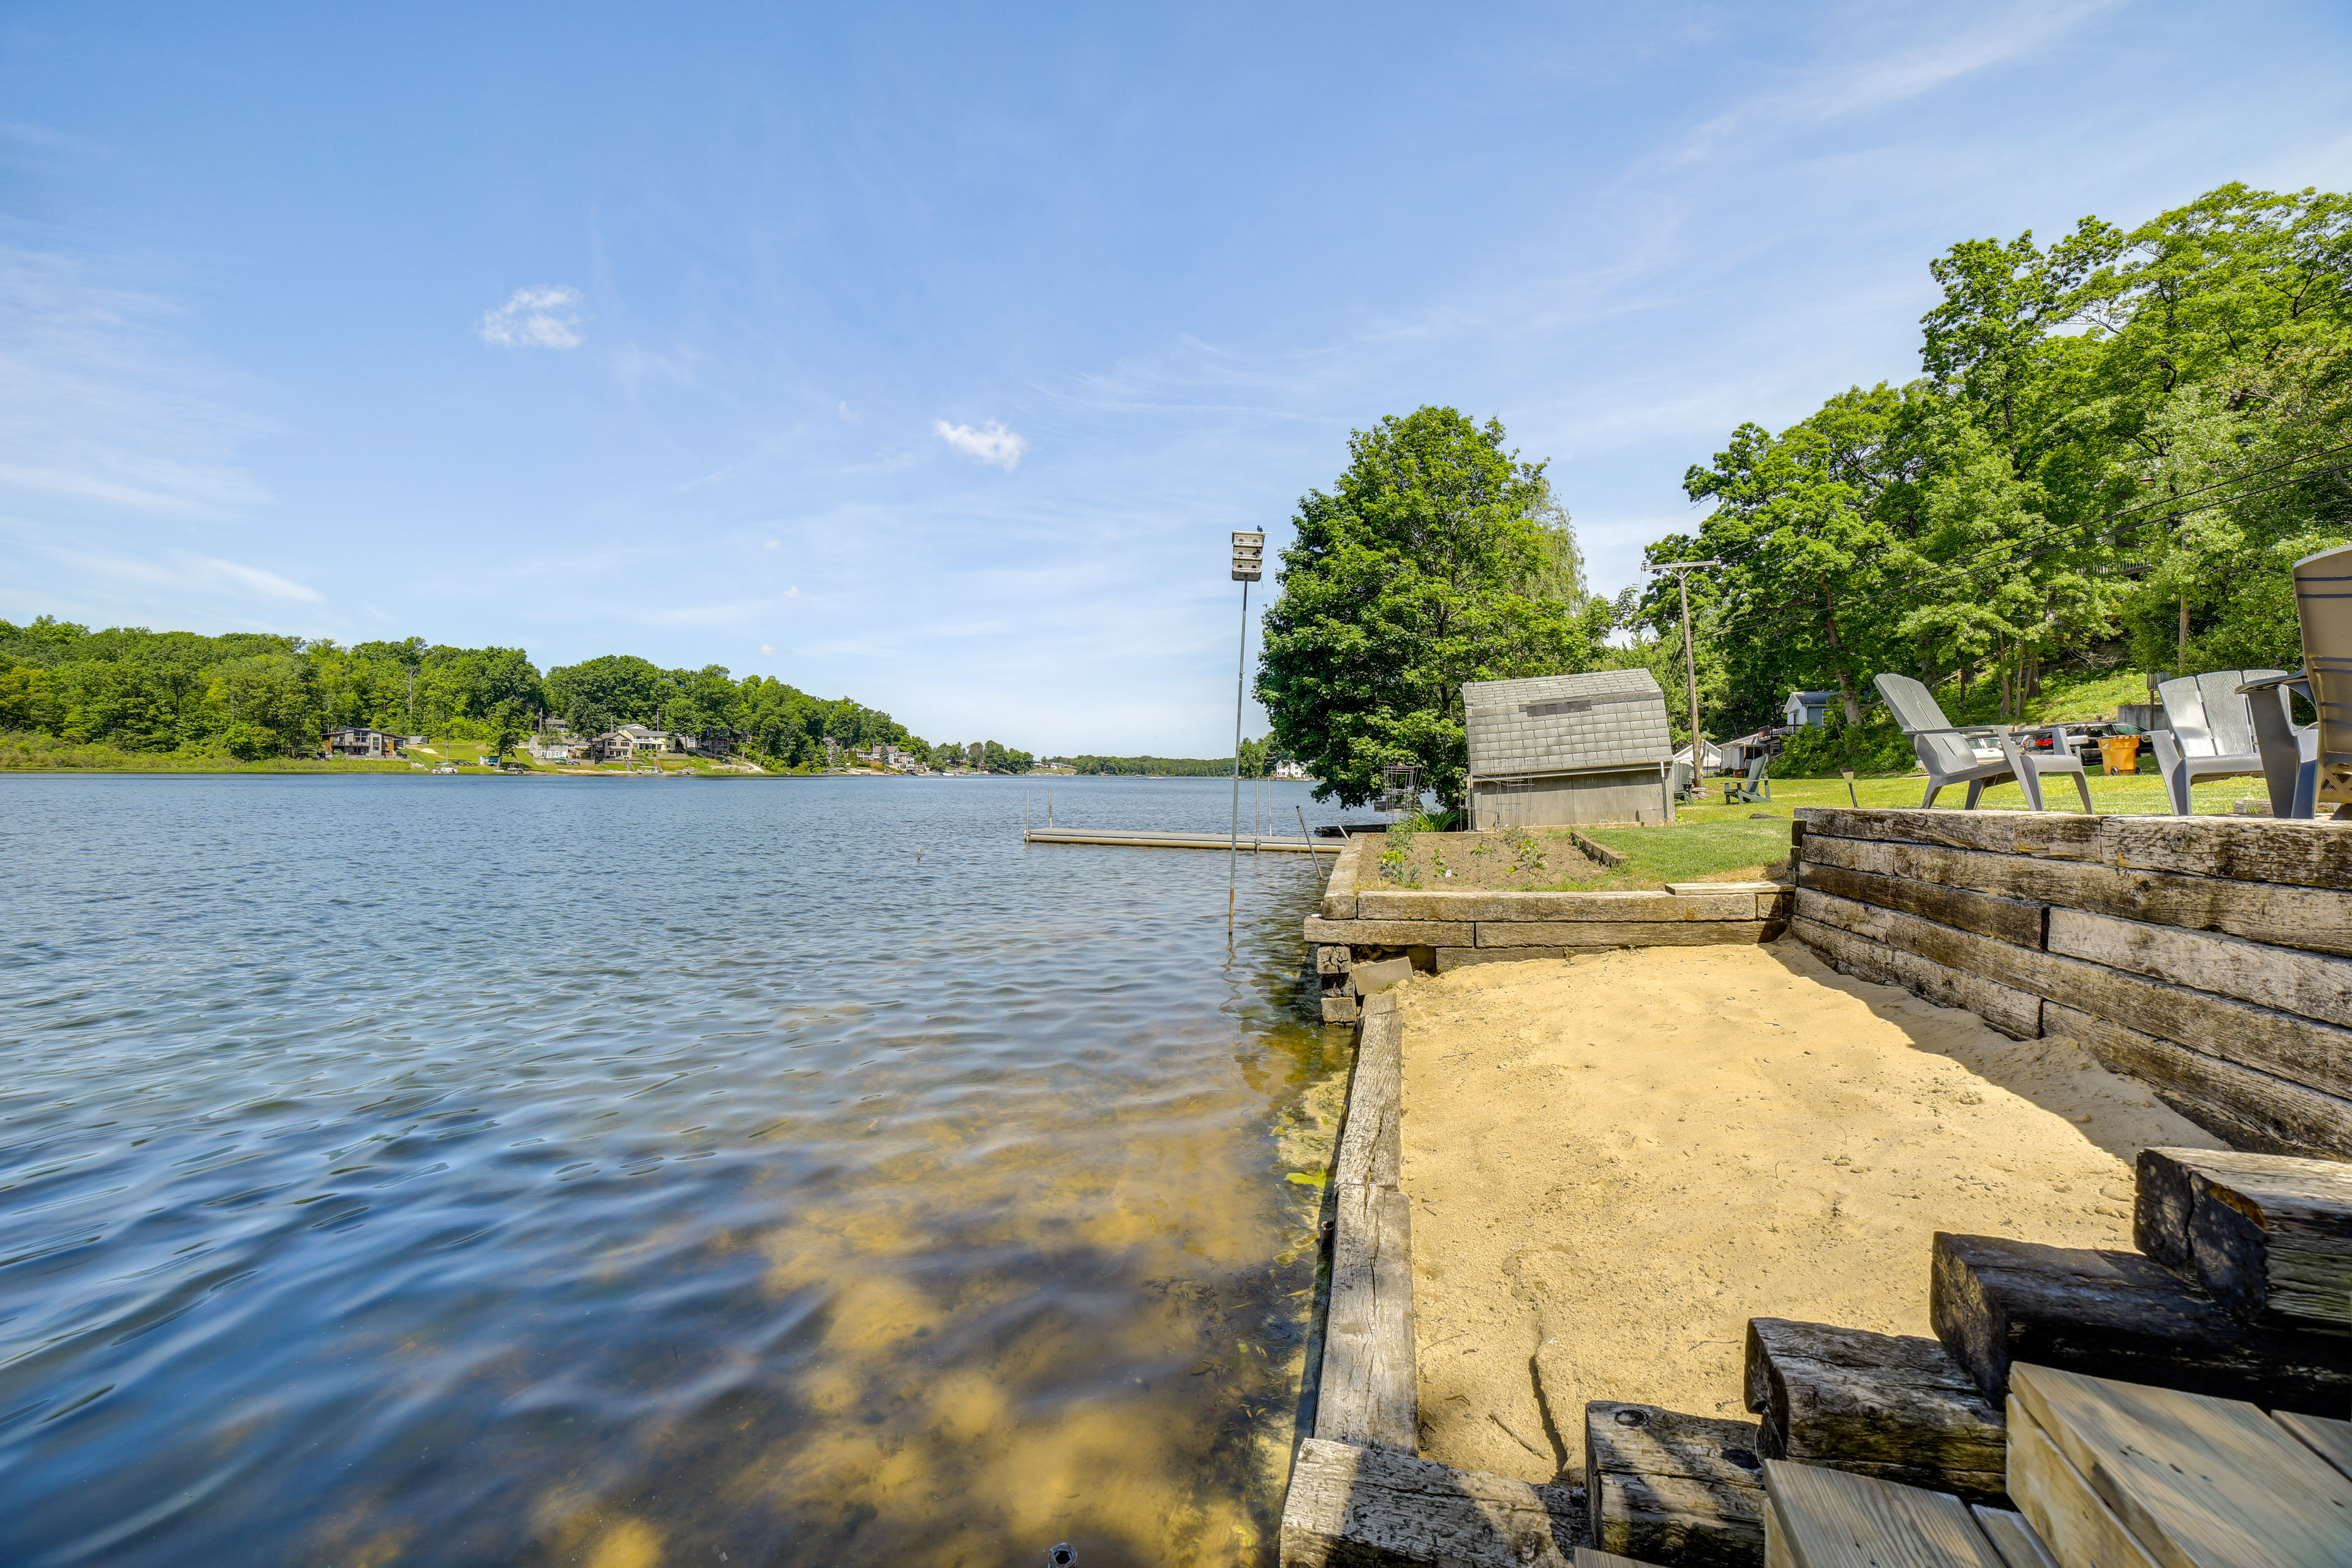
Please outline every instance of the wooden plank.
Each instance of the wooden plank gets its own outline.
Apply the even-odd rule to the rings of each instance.
[[[2209,816],[2190,817],[2128,816],[2101,818],[2096,859],[2120,868],[2158,870],[2315,889],[2352,890],[2352,832],[2335,823]]]
[[[2135,1251],[2060,1248],[2024,1241],[1938,1232],[1933,1241],[1928,1315],[1939,1341],[1990,1401],[2006,1394],[2012,1363],[2021,1362],[2307,1413],[2332,1415],[2352,1404],[2352,1337],[2281,1332],[2240,1323],[2201,1290]]]
[[[1570,1553],[1585,1528],[1582,1496],[1572,1489],[1530,1484],[1486,1473],[1458,1470],[1433,1461],[1317,1438],[1300,1444],[1280,1521],[1280,1568],[1569,1568]]]
[[[1752,900],[1744,896],[1739,918],[1701,921],[1605,922],[1600,921],[1478,921],[1475,926],[1475,946],[1496,948],[1541,946],[1596,948],[1734,944],[1752,944],[1765,940],[1766,923],[1753,918]]]
[[[1764,1500],[1757,1425],[1684,1415],[1652,1405],[1599,1400],[1586,1405],[1586,1496],[1591,1520],[1591,1542],[1602,1550],[1648,1562],[1681,1563],[1690,1568],[1751,1568],[1762,1561]]]
[[[1789,927],[1800,939],[1827,955],[1835,966],[1877,984],[1899,984],[1937,1005],[1968,1009],[1997,1030],[2017,1038],[2037,1038],[2042,1031],[2042,999],[1801,915]]]
[[[1787,1460],[1767,1459],[1763,1472],[1769,1502],[1768,1551],[1775,1562],[1784,1553],[1791,1568],[2007,1568],[1962,1501],[1944,1494]]]
[[[1602,950],[1580,947],[1518,947],[1483,949],[1476,948],[1442,947],[1435,950],[1435,969],[1441,974],[1467,965],[1479,963],[1565,959]]]
[[[1979,1526],[2000,1555],[2005,1568],[2061,1568],[2024,1514],[1979,1503],[1971,1509]]]
[[[1351,948],[1342,944],[1320,944],[1315,950],[1317,970],[1318,973],[1328,975],[1347,973],[1352,965]]]
[[[1726,889],[1718,886],[1696,893],[1648,890],[1572,892],[1365,890],[1357,896],[1360,919],[1505,921],[1678,921],[1754,918],[1753,888]]]
[[[2273,1412],[2273,1418],[2282,1427],[2348,1478],[2352,1478],[2352,1422],[2292,1412]]]
[[[1794,814],[1805,828],[1807,858],[1814,854],[1814,836],[1923,843],[2004,854],[2080,860],[2099,858],[2101,818],[2072,813],[1801,807]]]
[[[2108,1069],[2150,1085],[2160,1100],[2195,1123],[2246,1151],[2319,1156],[2352,1156],[2352,1100],[2343,1099],[2063,1006],[2053,1001],[2042,1004],[2043,1034],[2074,1040]]]
[[[2007,1417],[2011,1436],[2008,1483],[2020,1510],[2062,1568],[2158,1568],[2154,1562],[2032,1418],[2011,1395]]]
[[[2138,1155],[2135,1242],[2149,1257],[2196,1279],[2225,1310],[2243,1321],[2281,1328],[2316,1327],[2336,1332],[2352,1332],[2352,1163],[2230,1151],[2147,1149]]]
[[[1925,881],[2027,901],[2053,904],[2159,924],[2222,931],[2263,942],[2352,955],[2352,893],[2001,854],[1906,843],[1816,837],[1810,840],[1807,862]]]
[[[2334,1094],[2352,1091],[2352,1030],[2226,997],[2182,987],[2062,954],[2034,952],[1900,912],[1882,910],[1811,889],[1799,890],[1799,915],[1868,936],[1960,971],[2107,1018],[2130,1018],[2138,1029]]]
[[[1895,1482],[1950,1491],[1974,1501],[2002,1498],[2006,1439],[2001,1415],[1937,1341],[1773,1318],[1755,1318],[1748,1323],[1745,1371],[1746,1406],[1761,1416],[1761,1452],[1766,1458],[1799,1461]]]
[[[1390,993],[1367,999],[1353,1065],[1341,1134],[1333,1170],[1335,1186],[1399,1186],[1401,1179],[1402,1041],[1403,1026],[1400,999]]]
[[[1305,921],[1305,938],[1310,943],[1344,943],[1353,946],[1410,947],[1413,946],[1475,945],[1474,926],[1468,923],[1418,921],[1332,921],[1310,915]]]
[[[1332,1181],[1335,1228],[1315,1430],[1318,1436],[1408,1454],[1417,1451],[1418,1429],[1409,1204],[1398,1188],[1401,1169],[1402,1010],[1393,991],[1367,999]]]
[[[1319,1437],[1405,1454],[1418,1451],[1418,1426],[1410,1249],[1410,1205],[1405,1194],[1391,1186],[1334,1187],[1336,1220],[1315,1433]]]
[[[2072,910],[2052,910],[2045,944],[2048,951],[2337,1025],[2352,1025],[2352,960],[2275,946],[2221,933],[2193,931]]]
[[[2166,1568],[2342,1568],[2352,1560],[2352,1482],[2246,1402],[2205,1397],[2021,1363],[2012,1370],[2011,1394],[2142,1548]]]
[[[1357,836],[1350,838],[1336,860],[1319,908],[1321,917],[1329,921],[1351,921],[1356,917],[1362,856],[1370,840],[1369,836]]]
[[[1900,910],[2021,946],[2042,946],[2043,905],[1939,884],[1846,868],[1817,858],[1805,864],[1801,886],[1876,907]]]

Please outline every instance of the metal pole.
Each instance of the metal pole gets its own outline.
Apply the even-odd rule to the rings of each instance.
[[[1693,738],[1695,778],[1703,777],[1703,738],[1701,731],[1691,623],[1687,596],[1687,570],[1677,569],[1676,574],[1680,594],[1682,625],[1685,639],[1690,726]]]
[[[1233,931],[1237,883],[1238,808],[1247,632],[1247,605],[1249,584],[1245,579],[1243,584],[1240,640],[1237,657],[1236,708],[1234,740],[1231,840],[1229,847],[1229,896],[1228,926],[1229,937]]]

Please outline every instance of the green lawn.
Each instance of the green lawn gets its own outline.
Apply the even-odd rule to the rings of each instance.
[[[1602,878],[1556,884],[1559,890],[1596,890],[1657,886],[1668,882],[1764,876],[1788,859],[1791,822],[1778,816],[1771,820],[1724,819],[1646,827],[1608,827],[1583,830],[1591,840],[1629,856],[1627,862]]]
[[[1680,822],[1701,824],[1747,819],[1760,811],[1786,816],[1794,806],[1843,806],[1850,805],[1845,781],[1833,777],[1771,779],[1772,798],[1764,804],[1723,804],[1719,788],[1711,790],[1708,803],[1678,805]],[[2151,761],[2143,755],[2143,771],[2137,775],[2107,776],[2094,767],[2088,778],[2095,810],[2102,814],[2168,814],[2170,808]],[[1854,795],[1864,807],[1918,807],[1927,784],[1924,773],[1866,775],[1855,781]],[[2200,783],[2191,789],[2191,805],[2200,814],[2228,814],[2240,797],[2266,798],[2266,785],[2259,775]],[[2080,800],[2070,776],[2060,775],[2044,779],[2044,802],[2048,809],[2079,811]],[[2010,781],[1986,789],[1978,809],[2022,811],[2027,805],[2021,787]],[[1947,787],[1937,800],[1937,809],[1960,807],[1966,799],[1966,784]]]

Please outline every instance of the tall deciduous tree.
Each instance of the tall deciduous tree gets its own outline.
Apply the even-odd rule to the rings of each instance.
[[[1442,801],[1459,797],[1467,763],[1461,687],[1465,682],[1590,668],[1610,617],[1606,605],[1582,597],[1565,516],[1556,509],[1542,468],[1506,450],[1500,421],[1479,426],[1451,408],[1426,407],[1350,436],[1350,461],[1331,492],[1309,491],[1296,514],[1297,542],[1283,553],[1279,599],[1266,613],[1255,692],[1273,722],[1272,740],[1321,779],[1317,796],[1359,805],[1378,794],[1383,763],[1417,763]]]

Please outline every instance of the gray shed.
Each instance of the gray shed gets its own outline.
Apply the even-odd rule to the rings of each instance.
[[[1656,823],[1675,820],[1667,771],[1674,751],[1662,689],[1647,670],[1625,669],[1465,684],[1471,826],[1475,829],[1591,823]]]

